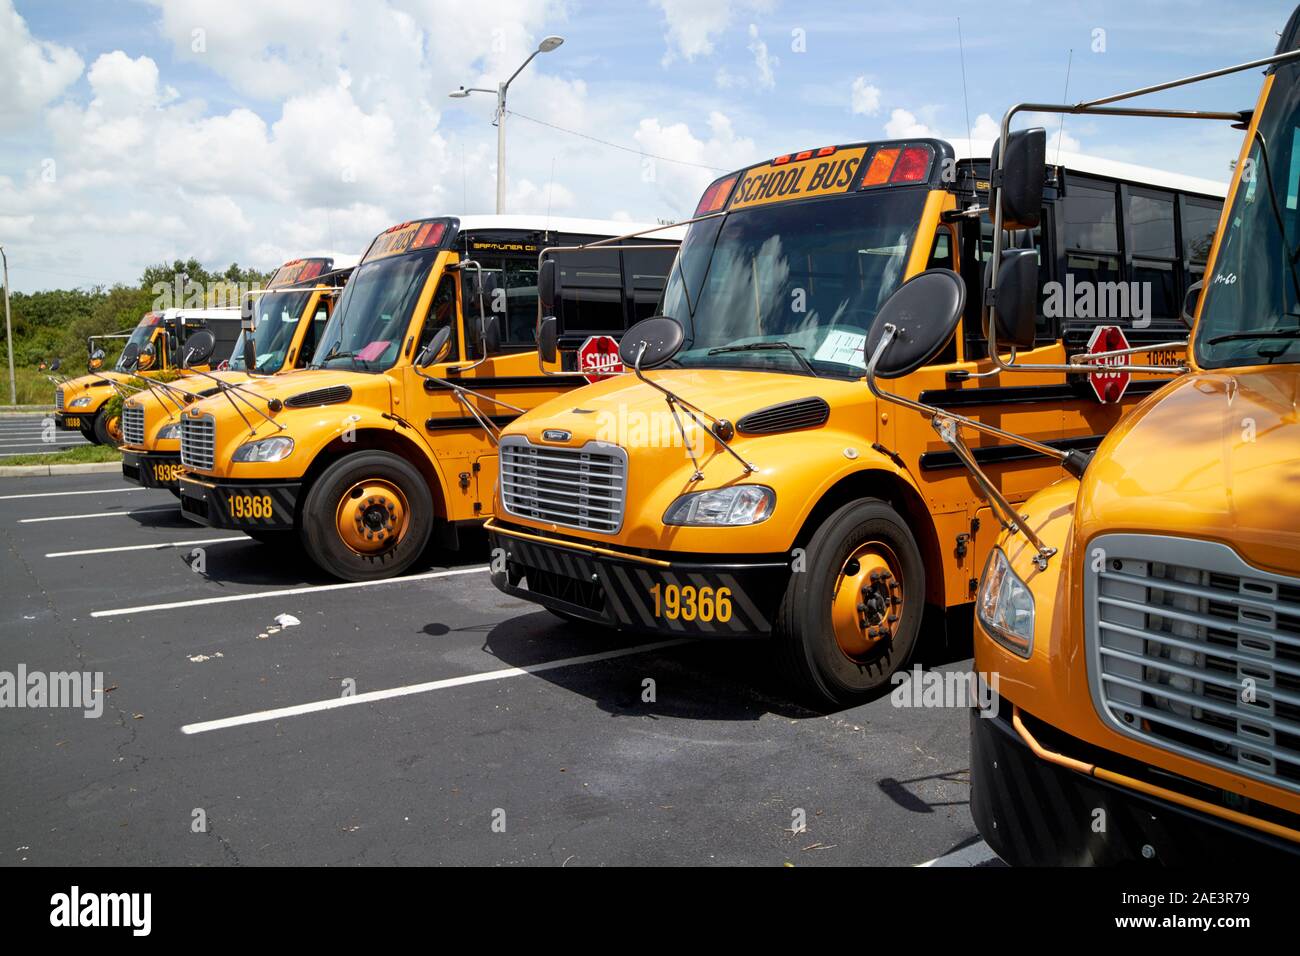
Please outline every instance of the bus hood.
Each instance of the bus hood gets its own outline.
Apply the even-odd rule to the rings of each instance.
[[[1233,548],[1247,562],[1263,570],[1290,575],[1300,574],[1300,372],[1293,367],[1260,367],[1190,374],[1151,397],[1118,425],[1101,445],[1080,486],[1077,526],[1081,544],[1102,532],[1151,533],[1218,541]]]
[[[680,438],[664,393],[629,374],[621,374],[548,401],[513,422],[504,434],[524,435],[533,443],[556,444],[555,432],[567,432],[572,437],[558,440],[561,445],[578,446],[592,440],[618,443],[634,455],[639,447],[658,447],[657,439]],[[757,371],[713,368],[707,369],[668,369],[646,372],[647,378],[708,414],[699,417],[708,424],[711,418],[727,420],[735,427],[748,414],[783,403],[821,397],[834,409],[871,399],[868,389],[859,381]],[[731,444],[738,449],[753,441],[739,427]],[[710,438],[703,448],[707,458],[726,453]],[[696,427],[680,407],[677,414],[688,431]]]

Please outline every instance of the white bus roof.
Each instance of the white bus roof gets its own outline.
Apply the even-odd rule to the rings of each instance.
[[[214,320],[218,321],[230,319],[238,320],[241,315],[240,308],[214,308],[210,309],[174,308],[163,310],[162,315],[165,320],[171,320],[177,318],[209,320]]]
[[[561,217],[537,215],[469,215],[459,217],[461,231],[515,230],[526,231],[544,231],[613,237],[652,230],[658,230],[645,238],[670,240],[680,242],[685,237],[686,227],[641,222]]]
[[[1223,182],[1168,171],[1066,150],[1057,150],[1051,143],[1052,138],[1049,133],[1046,159],[1049,164],[1061,166],[1068,170],[1102,176],[1152,186],[1222,198],[1226,197],[1230,172],[1225,171]],[[992,141],[974,141],[973,145],[965,139],[947,140],[952,145],[957,159],[988,159],[992,151]]]

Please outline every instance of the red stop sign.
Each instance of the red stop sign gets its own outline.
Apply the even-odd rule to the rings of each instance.
[[[596,335],[588,338],[579,349],[577,355],[579,372],[585,376],[588,381],[594,383],[625,370],[619,356],[619,342],[609,335]]]
[[[1089,381],[1099,403],[1116,403],[1122,398],[1129,384],[1131,377],[1130,372],[1103,370],[1089,374]],[[1130,347],[1122,328],[1115,326],[1098,326],[1093,331],[1086,350],[1088,354],[1102,353],[1126,349]],[[1098,360],[1093,364],[1099,367],[1129,364],[1129,356],[1120,355]]]

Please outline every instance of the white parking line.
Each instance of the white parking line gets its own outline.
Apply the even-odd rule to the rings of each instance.
[[[983,840],[951,852],[940,857],[915,865],[919,868],[942,867],[975,867],[993,865],[1003,865],[1001,859]]]
[[[378,580],[320,585],[255,592],[141,606],[95,611],[91,613],[91,617],[108,617],[222,603],[243,601],[375,586],[391,585],[488,571],[489,567],[483,566],[417,574]]]
[[[84,490],[53,492],[33,493],[0,496],[0,500],[9,500],[61,496],[118,493],[137,492],[150,490],[142,487],[131,487],[127,488],[110,488],[94,490]]]
[[[136,545],[48,553],[43,556],[47,558],[53,558],[71,556],[79,556],[145,550],[162,550],[171,548],[252,540],[246,536],[240,535],[233,537],[198,539],[183,541]]]
[[[18,523],[34,523],[54,521],[84,519],[114,516],[130,516],[167,511],[178,512],[178,506],[166,506],[162,507],[139,509],[132,511],[116,511],[71,515],[54,516],[20,519]]]
[[[368,703],[466,685],[538,673],[558,668],[602,661],[671,647],[691,642],[686,638],[679,638],[519,667],[513,667],[423,683],[369,692],[197,723],[182,726],[180,731],[190,735],[255,723],[277,720],[315,712]]]

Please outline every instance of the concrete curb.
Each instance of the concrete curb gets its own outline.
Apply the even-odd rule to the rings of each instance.
[[[72,475],[98,473],[121,473],[121,461],[74,464],[61,464],[18,466],[0,466],[0,478]]]

